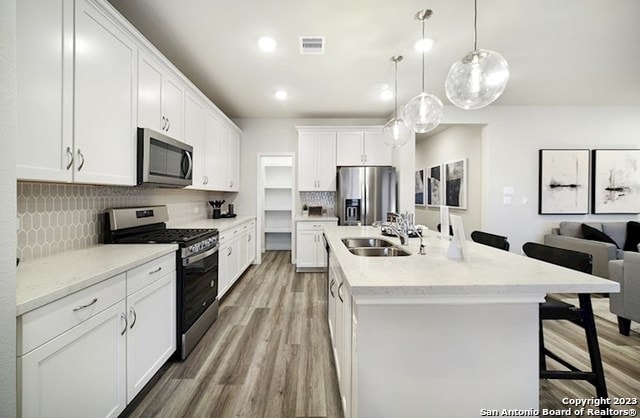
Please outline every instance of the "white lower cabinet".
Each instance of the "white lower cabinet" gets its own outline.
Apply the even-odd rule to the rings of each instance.
[[[166,275],[165,277],[127,297],[128,328],[127,334],[127,403],[131,401],[169,358],[176,349],[176,313],[175,309],[176,291],[176,283],[174,275]],[[166,309],[173,306],[173,309]]]
[[[123,300],[74,328],[32,351],[18,358],[19,390],[21,397],[19,411],[23,417],[116,417],[123,411],[127,403],[125,382],[126,360],[126,336],[125,301]]]
[[[341,400],[345,418],[352,417],[352,395],[353,391],[352,386],[353,365],[355,345],[355,327],[352,327],[354,319],[350,289],[335,259],[333,257],[329,263],[329,295],[328,318],[335,364],[338,378]]]
[[[296,222],[296,267],[298,271],[323,270],[326,266],[326,251],[322,235],[325,227],[338,225],[336,220],[304,220]]]
[[[224,296],[227,292],[255,259],[256,255],[255,238],[255,219],[224,231],[220,233],[219,266],[219,277],[218,298]]]
[[[25,417],[116,417],[176,350],[176,282],[174,253],[169,254],[26,313],[17,319],[18,343],[18,416]]]

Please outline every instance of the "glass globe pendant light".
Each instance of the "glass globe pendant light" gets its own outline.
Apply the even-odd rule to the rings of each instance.
[[[425,92],[425,50],[423,47],[422,52],[422,92],[407,103],[404,109],[404,120],[408,128],[418,133],[424,133],[429,131],[438,126],[442,119],[443,113],[443,105],[440,99],[434,95]],[[429,9],[418,11],[414,18],[422,22],[422,39],[425,40],[425,21],[434,13]]]
[[[493,103],[503,92],[509,79],[509,69],[506,60],[497,52],[483,49],[477,50],[477,0],[474,0],[474,49],[459,61],[452,65],[445,82],[445,90],[448,98],[455,106],[467,110],[478,109]]]
[[[400,55],[398,56],[393,56],[391,59],[395,66],[395,92],[394,97],[395,101],[394,108],[394,117],[385,124],[383,128],[383,135],[385,144],[396,148],[405,145],[410,140],[412,133],[407,127],[402,119],[398,117],[397,110],[397,70],[398,62],[402,61],[403,57]]]

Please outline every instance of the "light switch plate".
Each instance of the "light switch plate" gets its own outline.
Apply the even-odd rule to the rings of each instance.
[[[513,196],[515,192],[515,190],[513,186],[507,186],[503,187],[503,195],[506,196]]]
[[[512,203],[512,198],[509,196],[504,196],[503,199],[503,205],[511,205]]]

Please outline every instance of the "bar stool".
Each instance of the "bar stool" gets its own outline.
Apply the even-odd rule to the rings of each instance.
[[[502,250],[509,251],[510,246],[507,237],[493,234],[477,230],[476,230],[471,233],[471,239],[475,242]]]
[[[579,307],[552,298],[547,296],[544,303],[540,303],[540,331],[539,335],[540,353],[540,379],[586,380],[594,386],[598,397],[604,398],[608,397],[591,302],[590,294],[578,294],[579,302]],[[570,321],[582,327],[585,333],[591,366],[591,371],[583,371],[568,362],[549,350],[545,348],[542,321],[547,320],[562,320],[562,319]],[[590,254],[529,242],[523,245],[523,251],[529,257],[589,274],[592,270],[592,258]],[[546,355],[564,366],[570,370],[564,371],[554,371],[546,369]],[[600,408],[606,408],[605,404]]]

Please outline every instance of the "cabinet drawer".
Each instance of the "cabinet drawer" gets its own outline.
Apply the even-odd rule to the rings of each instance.
[[[304,231],[304,230],[321,231],[326,227],[334,226],[338,223],[335,221],[299,221],[297,224],[297,230]]]
[[[125,298],[126,291],[125,284],[125,272],[29,312],[17,318],[17,355],[22,355],[94,316],[112,305]]]
[[[172,272],[176,270],[176,253],[171,253],[146,263],[127,272],[127,289],[126,294],[128,296]]]
[[[219,239],[220,243],[224,243],[226,241],[231,239],[255,226],[255,220],[251,220],[253,221],[246,222],[235,226],[227,230],[220,232]]]

